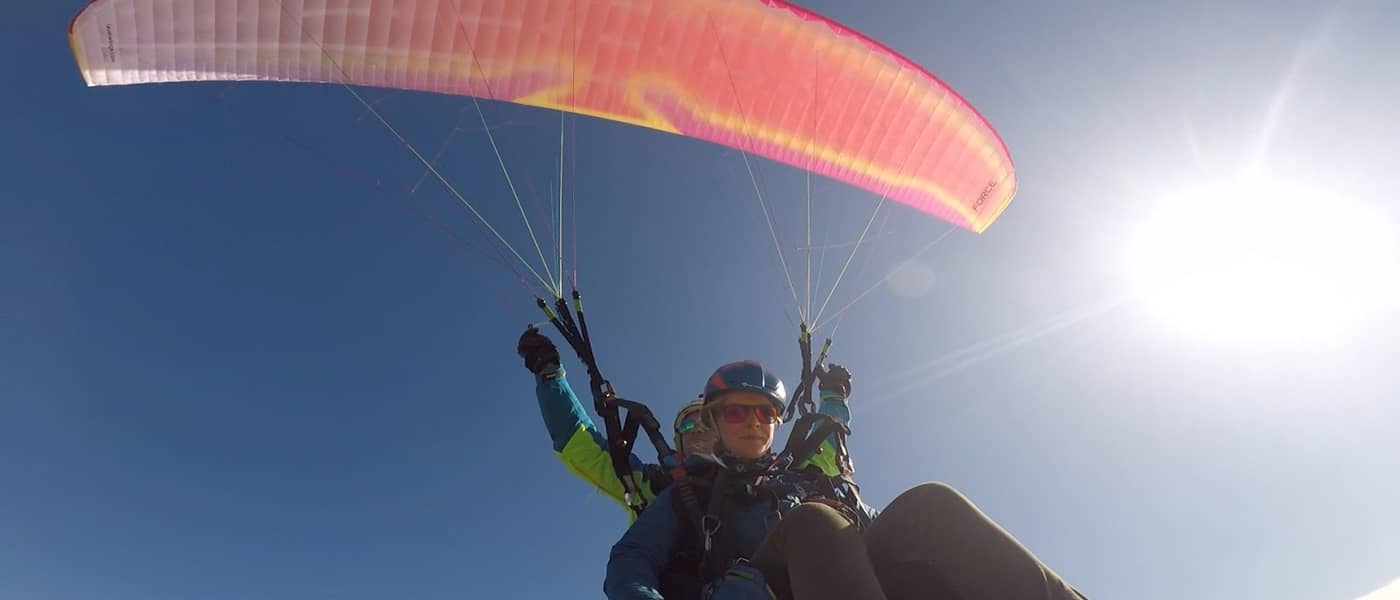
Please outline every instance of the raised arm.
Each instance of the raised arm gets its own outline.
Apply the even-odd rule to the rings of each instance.
[[[818,372],[820,399],[818,406],[818,413],[825,415],[849,427],[851,420],[848,398],[851,388],[851,375],[843,366],[831,364]],[[836,459],[836,437],[833,433],[821,442],[821,451],[797,466],[814,465],[819,467],[824,474],[834,478],[842,473]]]
[[[556,453],[567,469],[617,502],[632,516],[632,510],[627,506],[622,485],[615,474],[605,440],[587,413],[569,384],[560,363],[557,350],[549,339],[532,328],[521,336],[517,351],[525,360],[525,366],[535,373],[538,406]],[[646,473],[660,471],[656,469],[647,469],[645,464],[634,455],[629,455],[629,464],[643,499],[649,503],[655,499]]]

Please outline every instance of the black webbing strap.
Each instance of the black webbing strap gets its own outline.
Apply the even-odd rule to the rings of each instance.
[[[686,477],[680,454],[671,448],[652,412],[644,404],[619,398],[610,382],[603,376],[592,347],[580,293],[575,289],[572,294],[573,312],[564,298],[556,298],[554,310],[542,299],[536,298],[537,305],[573,349],[588,372],[595,411],[603,421],[607,448],[614,472],[624,489],[624,500],[636,514],[640,514],[647,504],[633,475],[630,459],[639,432],[643,430],[657,451],[659,462],[668,466],[672,482],[684,482]],[[699,511],[693,493],[682,493],[682,501],[689,497],[687,504],[696,504],[695,512]],[[621,413],[622,409],[627,412],[625,423]]]
[[[849,431],[848,427],[827,415],[815,412],[804,415],[795,423],[783,450],[777,454],[774,460],[765,471],[774,472],[785,470],[810,458],[820,450],[821,443],[834,434],[841,440]],[[838,445],[844,446],[844,443],[838,441]]]
[[[811,334],[805,322],[800,325],[800,332],[798,341],[801,360],[801,374],[783,418],[790,421],[796,416],[803,416],[816,412],[816,405],[812,398],[819,371],[826,358],[832,343],[831,339],[827,338],[817,357],[813,360],[811,344]]]

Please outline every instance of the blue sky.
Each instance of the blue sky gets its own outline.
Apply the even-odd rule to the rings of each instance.
[[[1092,598],[1354,599],[1400,575],[1400,384],[1395,259],[1380,246],[1348,246],[1369,230],[1396,239],[1393,173],[1400,160],[1395,2],[925,3],[811,2],[811,7],[870,35],[929,68],[971,100],[1001,132],[1016,159],[1022,190],[1002,218],[981,236],[960,232],[905,264],[948,227],[896,207],[836,293],[838,307],[902,264],[899,275],[861,300],[843,320],[832,356],[856,373],[854,454],[867,500],[878,507],[918,481],[953,483]],[[38,599],[599,598],[606,552],[626,524],[622,511],[565,472],[552,454],[513,342],[535,314],[529,297],[453,202],[429,183],[408,196],[422,169],[339,87],[207,84],[84,89],[63,36],[79,1],[8,6],[0,65],[9,81],[0,101],[0,510],[0,596]],[[668,135],[579,119],[570,164],[581,282],[601,362],[621,391],[669,415],[719,363],[750,356],[795,373],[793,304],[738,153]],[[530,247],[474,111],[464,99],[369,91],[377,106],[418,145],[433,149],[460,123],[441,164],[521,249]],[[1176,205],[1195,206],[1197,218],[1168,231],[1170,256],[1198,252],[1215,259],[1256,247],[1330,258],[1321,272],[1292,259],[1284,291],[1261,297],[1230,281],[1194,290],[1194,305],[1134,258],[1143,233]],[[558,115],[493,104],[484,107],[513,172],[548,196],[558,154]],[[814,230],[829,245],[853,241],[875,198],[831,182],[813,181]],[[759,168],[791,257],[805,218],[801,175],[767,163]],[[1302,194],[1308,229],[1262,242],[1280,190]],[[1243,176],[1274,191],[1185,199],[1182,191],[1225,185]],[[1239,247],[1207,247],[1227,208],[1215,201],[1252,208],[1228,229]],[[843,255],[830,250],[822,270],[828,286]],[[1289,304],[1321,288],[1337,293],[1317,303]],[[1248,328],[1236,326],[1279,306],[1292,308]],[[1361,277],[1328,278],[1362,264]],[[433,223],[465,237],[467,249]]]

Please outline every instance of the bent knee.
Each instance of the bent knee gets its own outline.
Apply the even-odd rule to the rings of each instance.
[[[809,539],[837,534],[851,527],[851,522],[838,510],[825,504],[813,502],[805,502],[784,514],[780,526],[789,538],[799,539]]]
[[[933,510],[947,510],[973,506],[969,499],[950,485],[940,482],[927,482],[908,489],[893,500],[884,512],[889,512],[899,507],[908,505],[910,509],[922,511]]]
[[[837,510],[831,506],[818,502],[804,502],[786,513],[783,517],[784,523],[792,523],[797,526],[816,526],[837,525],[844,526],[849,524],[846,518]]]

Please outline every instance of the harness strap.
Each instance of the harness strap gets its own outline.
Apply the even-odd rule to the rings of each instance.
[[[768,466],[765,471],[774,472],[785,470],[810,458],[820,450],[822,442],[832,435],[837,437],[838,455],[844,446],[844,435],[850,431],[847,426],[827,415],[819,413],[810,413],[803,416],[795,423],[784,448]]]
[[[536,298],[537,305],[572,348],[588,372],[595,411],[603,422],[607,449],[615,475],[623,487],[624,500],[637,516],[648,506],[632,471],[630,457],[639,432],[644,430],[658,454],[659,463],[669,466],[671,481],[681,482],[687,478],[679,453],[671,448],[653,414],[644,404],[619,398],[612,385],[602,374],[593,351],[580,293],[573,290],[573,315],[564,297],[556,298],[553,311],[542,298]],[[622,409],[627,411],[625,423],[621,415]]]
[[[796,415],[806,415],[817,411],[812,396],[813,390],[822,365],[825,361],[832,344],[830,337],[826,339],[817,357],[813,360],[811,344],[811,333],[805,322],[800,324],[800,331],[798,342],[802,368],[798,382],[794,389],[792,399],[787,408],[784,415],[784,420],[790,420]]]
[[[727,469],[719,468],[714,477],[706,512],[701,520],[700,537],[702,553],[701,566],[701,575],[704,581],[712,581],[722,576],[735,556],[735,537],[733,527],[727,527],[724,518],[730,515],[727,488]]]

